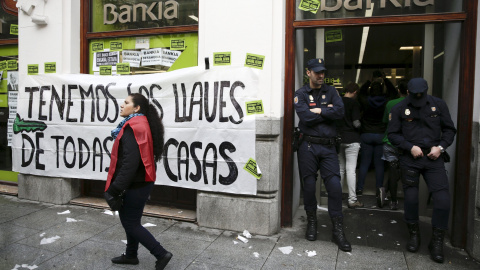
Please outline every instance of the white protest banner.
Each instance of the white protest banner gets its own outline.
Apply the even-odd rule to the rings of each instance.
[[[129,93],[141,93],[148,97],[163,119],[165,130],[164,158],[157,164],[157,184],[212,191],[242,194],[256,194],[257,179],[242,169],[250,158],[255,158],[255,115],[246,115],[246,102],[257,100],[258,84],[258,70],[242,67],[229,67],[207,70],[195,67],[159,74],[123,76],[99,76],[79,74],[44,74],[26,77],[20,84],[17,113],[13,128],[13,170],[22,173],[46,176],[105,180],[110,160],[110,153],[113,142],[110,132],[122,120],[119,114],[120,106]]]
[[[125,50],[123,51],[122,52],[122,63],[130,63],[130,67],[140,67],[141,57],[140,51],[133,51]]]
[[[165,66],[171,67],[176,60],[177,60],[181,53],[181,51],[174,51],[166,49],[163,49],[162,52],[162,65]]]
[[[158,65],[162,65],[162,48],[154,48],[156,49],[141,50],[141,56],[142,66]]]

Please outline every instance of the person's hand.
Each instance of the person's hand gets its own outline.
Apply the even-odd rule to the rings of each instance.
[[[441,155],[441,151],[439,147],[435,146],[433,146],[430,151],[430,153],[426,156],[429,158],[433,160],[435,160]]]
[[[416,146],[413,146],[411,149],[411,153],[412,155],[415,159],[421,157],[423,157],[423,153],[420,147]]]
[[[333,107],[333,104],[328,104],[328,107]]]
[[[321,114],[321,110],[322,112],[321,108],[314,108],[309,110],[314,113]]]

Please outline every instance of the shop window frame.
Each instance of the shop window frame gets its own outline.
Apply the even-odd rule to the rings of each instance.
[[[169,34],[194,33],[198,33],[198,24],[194,25],[178,26],[151,28],[128,30],[124,30],[105,32],[91,32],[91,0],[82,0],[81,4],[80,37],[80,73],[87,74],[89,73],[89,41],[93,39],[127,37],[137,36],[135,37]]]
[[[283,135],[283,150],[281,216],[281,227],[291,227],[293,218],[292,214],[293,190],[293,164],[294,160],[291,142],[293,138],[294,118],[293,100],[295,85],[295,52],[296,30],[310,28],[326,28],[357,26],[387,25],[396,24],[415,25],[428,23],[451,22],[462,22],[462,34],[460,58],[459,91],[457,125],[457,143],[456,150],[461,149],[462,153],[456,157],[454,181],[455,185],[452,189],[454,193],[454,201],[452,211],[453,220],[451,241],[454,246],[465,248],[466,244],[468,219],[468,198],[463,194],[469,194],[471,145],[472,133],[474,84],[475,78],[475,64],[478,0],[463,0],[463,12],[458,12],[389,16],[346,18],[296,20],[295,16],[297,7],[295,0],[286,0],[285,39],[284,112],[283,126],[285,131]]]

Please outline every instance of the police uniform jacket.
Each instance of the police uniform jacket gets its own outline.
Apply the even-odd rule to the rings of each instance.
[[[327,138],[333,138],[337,136],[336,126],[334,120],[342,119],[344,115],[344,105],[335,87],[325,84],[322,85],[319,91],[317,89],[317,92],[307,84],[295,92],[294,104],[296,112],[300,120],[299,125],[300,130],[306,135]],[[314,108],[321,108],[322,110],[321,114],[314,113],[309,110]],[[333,107],[328,107],[329,103],[333,105]]]
[[[422,107],[414,107],[411,103],[408,97],[393,107],[389,116],[390,120],[387,129],[389,141],[395,146],[410,153],[411,148],[415,145],[423,149],[430,149],[431,147],[440,145],[445,149],[452,144],[456,133],[456,129],[450,115],[447,105],[442,99],[428,95],[426,105]]]

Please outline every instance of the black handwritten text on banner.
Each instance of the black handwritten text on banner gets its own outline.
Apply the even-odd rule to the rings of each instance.
[[[165,130],[164,158],[157,165],[157,184],[205,190],[243,194],[255,194],[257,180],[242,169],[249,158],[255,157],[255,115],[247,115],[245,103],[257,99],[258,85],[258,71],[248,68],[226,67],[221,69],[204,70],[199,68],[190,68],[159,74],[124,76],[109,76],[46,74],[30,76],[20,84],[16,132],[13,137],[13,166],[15,171],[46,176],[105,180],[110,160],[110,153],[113,142],[110,132],[122,120],[119,114],[120,106],[129,93],[141,93],[148,97],[163,119]]]

